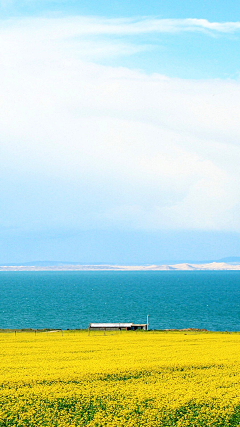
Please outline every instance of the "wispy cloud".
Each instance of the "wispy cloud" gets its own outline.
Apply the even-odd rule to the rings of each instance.
[[[147,17],[123,18],[119,19],[103,18],[99,17],[67,16],[69,17],[47,18],[24,18],[19,21],[19,25],[27,27],[34,27],[36,31],[39,27],[43,32],[43,23],[45,28],[45,35],[53,34],[63,37],[74,37],[84,35],[137,35],[151,33],[168,33],[191,32],[226,33],[224,34],[238,32],[240,29],[240,22],[210,22],[205,19],[197,19],[193,18],[183,19],[162,19]]]
[[[144,17],[132,18],[110,19],[98,17],[69,16],[67,17],[49,17],[13,18],[0,21],[0,36],[4,41],[1,48],[4,55],[5,45],[9,50],[14,49],[17,44],[21,45],[22,55],[24,52],[24,44],[29,50],[29,46],[35,47],[41,52],[43,44],[47,44],[48,48],[45,54],[53,54],[54,57],[57,45],[61,44],[61,50],[65,49],[67,55],[72,53],[76,57],[96,60],[100,58],[116,56],[129,55],[156,48],[156,40],[147,39],[147,35],[156,34],[171,34],[175,35],[181,32],[196,32],[211,35],[221,34],[224,35],[236,33],[240,30],[240,22],[226,22],[224,23],[212,22],[202,19],[161,19]],[[136,41],[136,35],[141,36]],[[29,56],[27,50],[25,55]]]

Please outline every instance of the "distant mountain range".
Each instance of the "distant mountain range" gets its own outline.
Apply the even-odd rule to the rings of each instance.
[[[54,267],[75,266],[81,266],[83,267],[90,266],[94,267],[99,266],[114,266],[114,263],[105,262],[91,262],[87,263],[67,261],[29,261],[31,262],[17,263],[6,263],[1,266],[16,266],[16,267],[20,266],[33,267],[31,266],[40,267]],[[204,260],[200,261],[192,260],[164,260],[157,262],[151,263],[159,266],[163,265],[167,265],[171,266],[183,264],[189,264],[193,265],[200,264],[223,263],[232,264],[240,264],[240,257],[233,256],[231,257],[227,257],[216,260],[217,259],[211,260]],[[138,266],[149,267],[151,264],[143,264],[139,263]],[[123,264],[130,267],[133,265],[131,264]]]
[[[240,270],[240,262],[238,263],[235,261],[236,257],[226,259],[231,259],[231,262],[217,261],[219,262],[195,263],[162,264],[140,265],[127,265],[93,264],[84,265],[75,263],[58,263],[58,265],[51,263],[41,262],[37,265],[32,263],[28,263],[20,265],[8,265],[0,266],[0,271],[102,271],[171,271],[185,271],[189,270],[193,271],[206,270]]]
[[[218,262],[234,263],[240,263],[240,257],[225,257],[227,258],[223,258],[217,261]]]

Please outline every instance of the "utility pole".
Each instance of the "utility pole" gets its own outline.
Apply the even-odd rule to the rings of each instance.
[[[149,315],[147,315],[147,329],[148,331],[149,323]]]

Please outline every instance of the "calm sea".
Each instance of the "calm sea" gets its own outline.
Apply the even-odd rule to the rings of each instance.
[[[146,317],[149,313],[149,325],[150,329],[187,328],[205,328],[209,330],[224,331],[240,331],[240,271],[224,272],[191,271],[183,272],[124,272],[104,271],[94,272],[0,272],[0,328],[87,328],[90,322],[127,322],[146,323]]]

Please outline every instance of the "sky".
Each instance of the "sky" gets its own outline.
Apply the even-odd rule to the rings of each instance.
[[[167,262],[211,260],[240,255],[240,5],[237,1],[207,0],[148,0],[97,0],[61,0],[1,0],[0,5],[0,183],[0,264],[19,263],[48,260],[87,263],[149,264]]]

